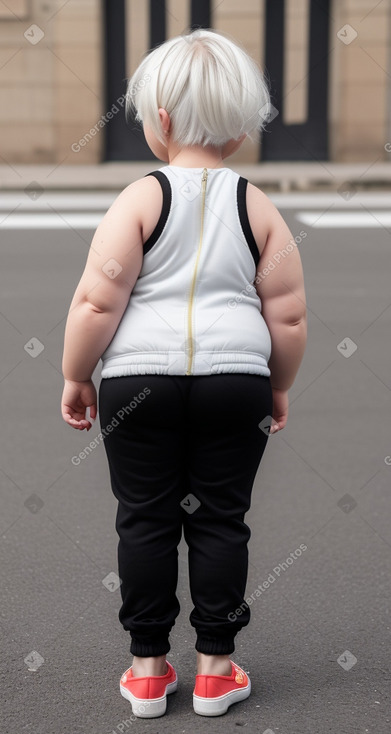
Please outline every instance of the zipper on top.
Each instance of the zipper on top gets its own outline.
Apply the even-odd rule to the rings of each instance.
[[[208,175],[208,169],[204,168],[202,173],[201,190],[201,208],[200,231],[199,241],[196,261],[194,269],[189,298],[188,313],[188,335],[189,353],[187,369],[185,374],[188,376],[192,374],[191,372],[194,353],[192,329],[192,315],[194,295],[196,282],[197,270],[203,241],[204,223],[205,207],[206,191]]]

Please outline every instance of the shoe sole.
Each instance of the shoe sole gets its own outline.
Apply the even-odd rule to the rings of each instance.
[[[165,695],[159,698],[153,699],[140,699],[136,697],[126,688],[120,685],[120,691],[123,697],[127,699],[131,704],[133,714],[140,718],[152,718],[161,716],[165,714],[167,706],[167,694],[174,693],[177,689],[177,680],[167,684]]]
[[[231,691],[221,696],[212,698],[202,697],[193,694],[193,706],[196,714],[207,716],[218,716],[226,713],[230,705],[246,699],[248,698],[251,692],[251,682],[249,678],[248,685],[243,688]]]

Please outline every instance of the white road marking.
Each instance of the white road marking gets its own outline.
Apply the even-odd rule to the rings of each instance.
[[[83,212],[101,212],[105,213],[120,193],[119,191],[83,191],[75,193],[69,192],[58,192],[46,190],[35,198],[34,192],[31,198],[25,191],[1,192],[0,201],[0,212],[10,212],[16,208],[18,212],[28,212],[33,213],[44,212],[51,213],[51,207],[57,211]],[[358,191],[348,201],[335,192],[294,192],[285,194],[274,192],[267,193],[268,198],[279,208],[286,209],[326,209],[330,207],[334,207],[339,210],[353,211],[365,207],[369,209],[386,209],[391,210],[391,193]]]
[[[16,208],[19,212],[26,211],[33,213],[42,212],[51,213],[51,207],[57,211],[63,211],[76,212],[82,210],[89,212],[98,211],[106,212],[117,197],[120,192],[81,192],[75,193],[69,192],[57,192],[45,191],[41,194],[35,195],[33,191],[30,197],[24,190],[16,192],[2,192],[0,199],[0,211],[5,211],[9,212]]]
[[[353,212],[301,211],[296,213],[296,219],[306,225],[315,228],[368,228],[391,227],[391,211],[373,209],[372,212],[355,211]]]
[[[325,192],[321,193],[313,192],[302,192],[282,194],[278,193],[269,193],[267,195],[273,202],[277,208],[286,209],[316,209],[320,208],[323,210],[330,207],[334,207],[339,210],[353,210],[366,208],[371,209],[375,208],[379,209],[384,208],[390,211],[391,207],[391,193],[359,191],[349,199],[345,199],[337,193],[333,192]]]
[[[96,229],[103,217],[105,213],[77,213],[73,212],[45,213],[41,212],[35,213],[14,213],[10,214],[0,213],[0,229],[73,229]]]
[[[23,193],[23,197],[16,194],[2,196],[0,202],[0,229],[6,230],[21,229],[84,229],[95,230],[101,221],[116,195],[111,193],[103,194],[99,197],[90,194],[80,195],[47,194],[44,200],[33,201]],[[349,202],[343,201],[339,195],[309,194],[273,195],[268,196],[279,209],[303,208],[295,213],[296,220],[309,227],[318,228],[366,228],[391,227],[391,196],[364,194],[358,199],[359,193]],[[365,212],[364,207],[370,210]]]

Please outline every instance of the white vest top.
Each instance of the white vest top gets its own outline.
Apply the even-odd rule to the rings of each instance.
[[[143,265],[115,334],[102,356],[101,378],[146,374],[191,375],[206,375],[229,372],[250,373],[271,376],[268,362],[271,352],[271,336],[261,312],[262,304],[253,284],[260,255],[249,223],[246,206],[247,181],[229,168],[209,169],[166,166],[149,174],[155,176],[162,187],[163,201],[161,215],[154,231],[144,244]]]

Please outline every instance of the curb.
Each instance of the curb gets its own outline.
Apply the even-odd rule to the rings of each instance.
[[[228,166],[255,185],[270,191],[278,191],[283,193],[291,191],[323,191],[327,192],[349,190],[391,190],[391,162],[366,162],[343,164],[326,161],[314,163],[310,162],[248,164],[232,165]],[[152,161],[132,163],[125,162],[75,166],[67,165],[0,165],[0,190],[5,191],[43,191],[47,190],[56,191],[121,191],[129,184],[144,176],[149,172],[164,166],[162,161]]]

